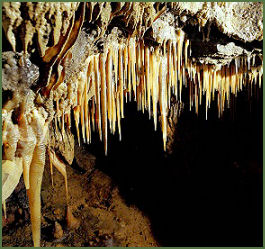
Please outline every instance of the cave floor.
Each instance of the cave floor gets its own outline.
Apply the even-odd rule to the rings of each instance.
[[[69,205],[75,218],[77,219],[77,225],[75,229],[68,229],[66,219],[66,199],[65,194],[64,179],[57,170],[54,170],[54,187],[52,187],[49,167],[45,167],[42,189],[42,237],[41,246],[48,247],[60,247],[101,246],[128,246],[153,247],[158,245],[151,233],[150,222],[142,213],[139,209],[132,205],[127,205],[119,193],[118,189],[107,175],[97,169],[87,173],[81,174],[69,167],[67,168],[69,192]],[[31,229],[29,214],[25,192],[22,180],[15,192],[7,204],[7,220],[3,219],[3,234],[2,245],[5,247],[17,246],[24,247],[32,246]],[[55,222],[60,223],[59,231],[55,232]]]

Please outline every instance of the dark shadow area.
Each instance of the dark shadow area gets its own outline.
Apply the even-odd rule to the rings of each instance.
[[[263,155],[262,136],[262,89],[257,90],[259,96],[249,97],[246,90],[238,94],[233,110],[227,110],[220,120],[217,116],[217,109],[214,102],[208,114],[208,118],[206,122],[204,103],[200,108],[198,117],[186,105],[177,125],[174,149],[171,156],[163,152],[162,137],[160,129],[155,132],[153,126],[153,120],[149,120],[147,115],[137,111],[135,103],[127,104],[125,110],[125,118],[122,122],[122,141],[118,142],[118,135],[109,135],[108,156],[104,156],[103,144],[93,137],[93,145],[88,145],[88,150],[97,157],[96,167],[108,174],[118,185],[121,193],[128,204],[137,206],[141,210],[149,217],[155,238],[161,246],[262,246],[262,159]]]
[[[226,45],[232,42],[237,46],[243,48],[248,51],[253,51],[254,48],[258,49],[262,49],[263,45],[263,41],[259,41],[255,40],[251,42],[244,42],[239,39],[236,39],[236,37],[230,37],[220,31],[216,24],[208,21],[204,28],[199,29],[199,25],[192,25],[188,22],[184,24],[183,30],[191,41],[192,47],[192,57],[196,57],[205,56],[212,54],[212,55],[217,52],[216,48],[217,44]],[[207,34],[209,35],[208,40],[210,41],[206,42],[203,38],[203,33],[205,38],[207,38]],[[202,47],[205,49],[200,49]]]

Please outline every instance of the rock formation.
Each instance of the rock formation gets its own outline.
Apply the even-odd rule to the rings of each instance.
[[[207,119],[207,111],[213,100],[217,100],[219,117],[229,104],[231,94],[235,95],[248,84],[262,84],[263,70],[262,44],[263,38],[263,4],[256,2],[243,3],[207,2],[186,3],[120,2],[59,3],[45,2],[3,2],[3,57],[2,79],[3,101],[2,119],[3,149],[3,189],[2,202],[5,207],[5,200],[12,194],[22,174],[28,194],[34,245],[40,247],[41,235],[40,231],[41,219],[40,190],[45,163],[55,167],[65,176],[65,185],[67,190],[66,164],[71,164],[74,157],[74,137],[71,132],[71,125],[75,125],[78,143],[91,143],[91,132],[97,132],[104,145],[106,155],[107,153],[108,132],[113,133],[118,132],[121,140],[121,120],[124,116],[124,104],[129,101],[136,101],[139,111],[147,111],[154,121],[154,130],[161,124],[165,151],[167,146],[167,133],[174,125],[176,118],[184,104],[197,111],[204,97],[206,101],[205,111]],[[189,96],[186,100],[182,93],[184,87],[189,89]]]

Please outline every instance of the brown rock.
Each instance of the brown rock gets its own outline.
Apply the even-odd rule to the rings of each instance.
[[[7,224],[7,220],[2,214],[2,228],[6,226]]]
[[[65,245],[61,244],[57,244],[56,247],[65,247]]]
[[[7,220],[8,218],[8,223],[10,224],[14,222],[15,220],[15,216],[12,212],[10,215],[9,213]]]
[[[23,211],[22,208],[19,208],[18,211],[19,215],[22,215]]]
[[[59,239],[63,237],[63,233],[64,233],[62,228],[60,224],[57,222],[55,222],[54,233],[54,238]]]
[[[62,210],[60,208],[56,208],[53,213],[58,216],[62,214]]]
[[[76,229],[80,226],[80,222],[77,218],[76,219],[73,215],[70,207],[67,207],[67,218],[66,216],[67,222],[67,227],[71,229]]]

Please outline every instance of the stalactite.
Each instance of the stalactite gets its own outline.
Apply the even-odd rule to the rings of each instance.
[[[106,29],[114,16],[108,18],[103,4],[91,3],[80,3],[64,4],[59,8],[53,8],[54,3],[45,7],[42,12],[23,14],[23,19],[19,13],[26,8],[17,3],[11,4],[7,3],[3,5],[12,27],[2,26],[14,52],[21,44],[25,54],[33,52],[35,37],[38,45],[40,60],[40,71],[44,72],[39,79],[41,83],[38,87],[44,87],[37,93],[46,99],[39,103],[34,102],[30,111],[25,108],[21,108],[21,112],[14,125],[11,114],[15,114],[10,106],[11,101],[3,107],[2,115],[3,119],[3,196],[2,204],[5,210],[5,201],[10,195],[18,183],[22,172],[29,199],[34,245],[40,246],[40,225],[41,221],[40,206],[40,198],[41,184],[47,149],[50,160],[50,169],[53,176],[53,165],[65,176],[66,195],[68,195],[66,171],[65,166],[56,155],[49,142],[45,141],[50,127],[64,139],[71,128],[71,114],[73,114],[78,143],[92,143],[92,132],[98,131],[100,140],[103,140],[105,155],[108,151],[108,130],[113,135],[117,130],[121,141],[121,121],[125,114],[125,102],[133,100],[137,102],[137,109],[148,112],[149,118],[153,118],[155,131],[160,120],[163,137],[163,147],[165,151],[167,146],[168,113],[171,106],[172,97],[181,103],[184,99],[183,88],[188,87],[188,101],[191,109],[198,115],[200,106],[205,98],[205,106],[206,120],[213,101],[217,101],[218,116],[221,117],[226,107],[230,107],[230,101],[243,87],[248,86],[251,94],[257,87],[261,87],[263,76],[263,57],[249,53],[245,56],[238,56],[226,65],[218,66],[196,63],[191,60],[191,42],[181,29],[168,38],[150,42],[149,38],[143,40],[142,31],[130,33],[127,39],[121,35],[114,36],[118,40],[109,40],[112,34],[104,34],[104,24]],[[82,24],[87,16],[89,22],[94,20],[103,25],[94,24],[99,28],[96,33],[100,33],[95,39],[104,38],[104,53],[94,54],[94,49],[90,49],[91,43],[86,43],[86,39],[91,37],[84,31],[86,27]],[[135,12],[133,4],[129,3],[116,9],[121,14],[127,12],[131,13],[127,18],[128,30],[141,27],[144,18],[140,17],[140,12]],[[81,70],[77,72],[70,72],[69,66],[75,59],[73,50],[80,47],[80,38],[85,32],[86,56],[80,56],[80,64]],[[26,21],[24,26],[26,34],[22,41],[16,42],[15,36],[22,27],[24,16]],[[50,114],[43,104],[53,94]],[[168,7],[165,6],[156,14],[155,21]],[[10,6],[15,11],[15,15],[7,12]],[[32,9],[35,4],[27,3],[27,9]],[[134,20],[141,18],[141,22],[137,24]],[[53,16],[51,23],[46,21]],[[202,19],[200,25],[205,26]],[[84,9],[86,5],[89,12]],[[39,2],[36,6],[42,6]],[[20,60],[18,64],[24,64]]]
[[[109,123],[111,133],[113,131],[112,114],[113,110],[112,109],[112,95],[113,93],[112,89],[113,85],[112,78],[112,48],[110,48],[107,55],[106,64],[106,80],[107,98],[107,111]]]
[[[108,131],[107,126],[107,107],[106,88],[106,75],[105,71],[106,69],[105,67],[106,55],[105,53],[101,53],[99,57],[99,65],[101,80],[101,101],[102,119],[102,129],[105,154],[107,154],[107,135]]]
[[[122,48],[119,48],[118,54],[119,72],[119,89],[120,105],[120,115],[122,119],[124,116],[124,79],[123,72],[124,68],[123,67],[123,63]]]
[[[137,109],[143,111],[148,110],[149,118],[153,117],[155,131],[157,127],[158,113],[160,113],[164,147],[166,150],[167,132],[167,112],[170,106],[172,92],[178,102],[182,102],[182,92],[183,86],[189,87],[189,101],[190,109],[194,108],[197,115],[204,95],[206,119],[212,102],[217,97],[218,114],[219,118],[226,107],[230,105],[231,94],[236,95],[237,91],[241,90],[246,83],[247,77],[250,84],[261,84],[263,73],[262,65],[257,67],[253,66],[253,59],[237,57],[228,65],[224,65],[219,68],[206,64],[202,65],[192,62],[190,58],[190,42],[183,31],[177,30],[177,40],[168,40],[163,42],[162,46],[151,47],[142,41],[136,41],[136,37],[130,37],[126,43],[116,43],[111,47],[106,47],[105,52],[101,54],[92,55],[86,60],[84,69],[80,74],[77,81],[77,102],[73,110],[78,140],[80,144],[80,134],[79,127],[80,121],[83,142],[91,143],[91,131],[97,129],[100,139],[104,141],[105,154],[107,151],[108,127],[113,135],[116,131],[116,124],[121,141],[121,120],[124,116],[124,100],[129,101],[133,99],[137,102]],[[69,129],[70,115],[65,113],[66,122]],[[63,118],[58,127],[64,127]],[[58,102],[55,107],[60,111]],[[159,103],[159,111],[156,109]]]

